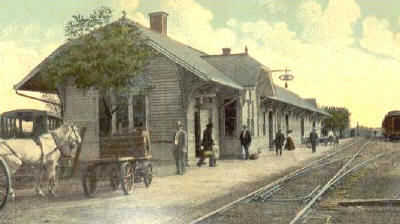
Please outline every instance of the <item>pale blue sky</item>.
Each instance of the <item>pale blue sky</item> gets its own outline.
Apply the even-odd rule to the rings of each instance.
[[[110,6],[114,11],[115,18],[121,17],[121,10],[126,10],[129,17],[145,25],[148,23],[147,16],[149,12],[164,10],[170,14],[168,22],[169,36],[201,50],[211,53],[219,53],[222,47],[231,47],[234,52],[241,52],[247,44],[250,54],[271,69],[291,68],[296,78],[288,87],[304,97],[317,97],[317,101],[322,105],[347,106],[352,113],[352,124],[359,122],[366,125],[379,126],[383,115],[389,110],[400,108],[397,98],[400,94],[397,87],[400,80],[398,72],[400,64],[400,0],[217,0],[52,0],[0,0],[0,76],[1,86],[0,95],[6,104],[0,105],[0,112],[25,106],[40,107],[40,105],[15,96],[11,88],[56,47],[64,41],[64,26],[73,14],[88,14],[95,8],[102,6]],[[274,77],[276,83],[283,84]]]

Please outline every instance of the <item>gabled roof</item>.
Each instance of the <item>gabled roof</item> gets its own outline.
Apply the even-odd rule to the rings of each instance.
[[[239,84],[246,87],[253,87],[257,85],[258,77],[259,77],[262,65],[256,60],[247,54],[245,53],[243,54],[217,55],[208,55],[203,57],[206,61],[213,65],[228,76],[233,80]]]
[[[211,81],[237,89],[242,89],[242,87],[236,83],[229,77],[201,58],[201,57],[207,54],[186,45],[178,42],[168,37],[125,18],[122,18],[116,22],[124,23],[138,28],[144,37],[148,38],[148,44],[154,49],[193,73],[203,80]],[[24,79],[14,86],[14,89],[21,90],[32,90],[28,82],[37,82],[37,86],[40,87],[40,82],[35,81],[39,78],[35,77],[48,62],[63,51],[74,40],[62,45],[31,71]],[[34,90],[48,92],[44,88]]]
[[[179,42],[174,40],[167,36],[154,31],[130,20],[126,19],[120,19],[122,21],[139,28],[143,35],[145,35],[150,41],[149,45],[172,60],[175,61],[183,67],[192,72],[199,77],[208,81],[213,81],[218,83],[224,85],[237,89],[242,89],[242,87],[225,74],[201,58],[203,56],[208,55],[203,52]]]
[[[274,97],[268,97],[268,98],[296,106],[304,109],[309,110],[323,114],[327,116],[330,116],[330,114],[321,109],[315,104],[315,105],[307,100],[300,97],[299,95],[284,88],[279,86],[275,86],[275,90],[276,96]]]
[[[243,87],[256,87],[261,73],[268,75],[267,84],[271,86],[271,91],[274,96],[267,96],[273,99],[327,115],[329,114],[308,102],[296,94],[280,87],[274,85],[268,68],[264,66],[246,53],[242,54],[218,55],[210,55],[174,40],[167,36],[152,30],[125,18],[122,18],[114,23],[124,23],[138,28],[142,35],[148,39],[148,45],[205,81],[210,81],[236,89],[243,89]],[[60,54],[76,40],[72,40],[60,46],[38,65],[22,80],[14,86],[14,89],[19,90],[50,92],[55,90],[48,89],[40,76],[40,72],[47,63]]]

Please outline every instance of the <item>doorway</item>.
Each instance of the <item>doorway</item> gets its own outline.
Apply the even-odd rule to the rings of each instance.
[[[270,148],[274,148],[273,135],[274,137],[273,128],[273,117],[272,112],[269,112],[268,120],[269,132],[269,146]]]
[[[201,137],[200,120],[200,115],[199,111],[195,111],[194,114],[194,126],[195,144],[195,155],[196,157],[200,157],[201,155],[201,149],[200,151],[201,143]]]

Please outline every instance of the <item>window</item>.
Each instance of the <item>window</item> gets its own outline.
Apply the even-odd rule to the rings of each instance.
[[[128,103],[124,103],[123,101],[125,100],[121,99],[117,99],[118,103],[117,102],[118,107],[116,111],[116,124],[117,132],[120,133],[124,131],[122,130],[127,130],[129,126],[128,109]]]
[[[236,125],[236,101],[235,101],[230,104],[228,104],[225,108],[225,135],[229,135],[231,136],[235,135]],[[225,102],[228,102],[230,100],[225,100]]]
[[[146,108],[145,95],[134,95],[132,100],[133,112],[133,124],[135,128],[145,128],[146,122]]]
[[[394,130],[399,130],[400,128],[400,118],[394,118]]]

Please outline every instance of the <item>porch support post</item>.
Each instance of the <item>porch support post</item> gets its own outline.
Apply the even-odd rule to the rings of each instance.
[[[188,162],[195,160],[195,124],[194,119],[195,101],[192,94],[192,96],[188,97],[187,103],[186,118],[187,137],[188,139]]]
[[[117,125],[117,121],[116,112],[114,112],[113,114],[112,112],[112,117],[111,126],[112,134],[115,134],[116,133]],[[116,102],[115,96],[112,92],[111,95],[111,100],[112,110],[113,112],[116,108],[115,104]]]
[[[129,132],[133,131],[134,127],[133,114],[134,107],[133,109],[133,96],[134,95],[130,94],[129,98],[128,102],[129,100],[128,107],[128,112],[129,128]]]
[[[215,142],[215,146],[219,148],[220,148],[219,143],[219,117],[218,102],[217,97],[212,97],[212,122],[214,126],[212,134],[214,135],[212,136]]]

